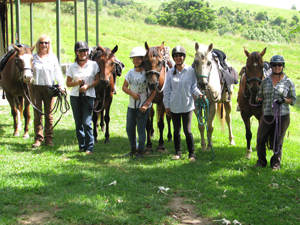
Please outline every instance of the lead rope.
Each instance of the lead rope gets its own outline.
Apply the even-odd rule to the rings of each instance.
[[[196,108],[196,112],[198,123],[201,125],[206,125],[206,129],[208,142],[210,147],[212,151],[213,156],[212,157],[210,160],[211,161],[215,158],[215,154],[212,146],[210,140],[208,133],[207,121],[209,117],[209,101],[207,98],[201,97],[203,98],[197,98],[196,103],[195,101]],[[203,111],[203,116],[201,116],[201,114]],[[205,122],[201,122],[201,120],[203,121]]]

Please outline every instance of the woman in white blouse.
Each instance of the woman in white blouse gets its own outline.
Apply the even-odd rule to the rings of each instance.
[[[53,86],[56,80],[62,92],[64,90],[63,83],[64,81],[60,66],[57,57],[53,54],[51,44],[51,38],[45,35],[39,37],[36,43],[36,47],[37,53],[33,55],[34,79],[33,83],[31,87],[31,99],[33,100],[33,104],[39,109],[34,111],[34,123],[35,141],[32,147],[39,147],[45,139],[45,145],[50,146],[54,146],[52,141],[53,137],[53,116],[51,112],[54,104],[54,97],[50,96],[47,91],[47,86]],[[44,136],[42,121],[42,116],[41,112],[44,107],[45,121],[45,134]]]

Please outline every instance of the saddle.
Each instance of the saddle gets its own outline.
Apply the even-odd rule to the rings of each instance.
[[[15,50],[13,46],[11,45],[9,45],[7,49],[8,52],[1,57],[0,60],[0,71],[1,73],[8,60],[15,52]],[[14,44],[18,47],[25,47],[30,48],[29,46],[24,44],[18,43],[16,44]]]
[[[231,88],[230,88],[232,84],[238,84],[238,74],[236,70],[233,67],[229,66],[228,65],[226,61],[227,56],[226,55],[223,51],[217,49],[213,49],[212,52],[213,57],[219,66],[219,74],[221,79],[224,84],[229,95],[231,94]]]

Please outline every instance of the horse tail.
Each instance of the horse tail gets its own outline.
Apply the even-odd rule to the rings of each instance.
[[[224,117],[225,113],[225,108],[223,103],[218,103],[217,106],[217,114],[220,116],[218,116],[220,120],[221,126],[222,131],[224,131],[225,125],[225,115]]]

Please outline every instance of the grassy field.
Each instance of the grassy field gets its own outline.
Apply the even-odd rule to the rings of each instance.
[[[71,111],[65,114],[54,131],[54,147],[43,146],[37,149],[30,148],[34,138],[33,125],[29,125],[31,138],[13,137],[12,117],[8,106],[0,106],[0,224],[140,224],[178,224],[190,210],[197,216],[208,218],[213,224],[221,224],[220,219],[225,218],[231,221],[237,220],[244,225],[271,224],[300,224],[300,168],[299,161],[300,131],[298,119],[300,115],[300,85],[299,44],[280,44],[249,41],[237,36],[220,36],[213,32],[199,32],[167,27],[151,26],[106,16],[101,16],[100,21],[100,44],[112,48],[117,44],[120,50],[115,54],[126,66],[124,73],[117,81],[117,91],[112,104],[110,130],[110,143],[104,145],[104,134],[100,133],[99,142],[95,146],[95,153],[89,156],[78,152],[74,122]],[[129,57],[130,50],[136,46],[143,46],[145,41],[151,46],[160,44],[163,40],[170,47],[180,44],[186,48],[188,53],[186,63],[191,64],[195,53],[194,46],[196,42],[207,44],[213,43],[215,48],[221,49],[227,53],[229,63],[239,71],[246,61],[243,49],[245,45],[249,51],[261,51],[267,46],[267,52],[264,58],[268,60],[275,54],[283,54],[286,60],[286,71],[296,84],[298,97],[297,104],[291,108],[291,121],[283,147],[282,167],[280,171],[272,171],[269,165],[265,168],[253,168],[257,158],[255,149],[251,159],[245,160],[246,144],[244,126],[239,113],[232,110],[233,130],[236,146],[229,146],[227,130],[223,131],[217,118],[213,135],[215,158],[211,161],[213,152],[202,152],[196,118],[193,118],[192,130],[195,138],[197,162],[189,164],[186,144],[182,133],[183,159],[176,161],[170,160],[174,153],[173,143],[164,142],[169,153],[163,154],[156,152],[140,160],[121,157],[130,150],[125,128],[128,97],[121,90],[125,73],[133,67]],[[62,62],[73,62],[74,29],[72,16],[62,15],[63,26],[62,33]],[[34,18],[34,36],[36,40],[43,32],[47,34],[53,39],[55,49],[55,22],[49,23],[55,17],[55,13],[40,11]],[[23,43],[29,43],[29,7],[22,6],[22,32]],[[95,44],[94,16],[89,14],[89,36],[90,46]],[[183,200],[182,209],[176,212],[171,202],[179,197]],[[257,123],[253,118],[252,125],[253,136],[252,149],[255,145]],[[83,19],[79,19],[79,39],[84,39]],[[158,143],[158,131],[155,127],[154,148]],[[166,193],[159,192],[159,186],[170,188]],[[233,109],[236,109],[236,94],[234,94]],[[272,156],[272,151],[267,151],[267,160]],[[117,185],[106,186],[115,180]],[[238,87],[233,91],[237,93]],[[55,119],[60,115],[56,114]]]

